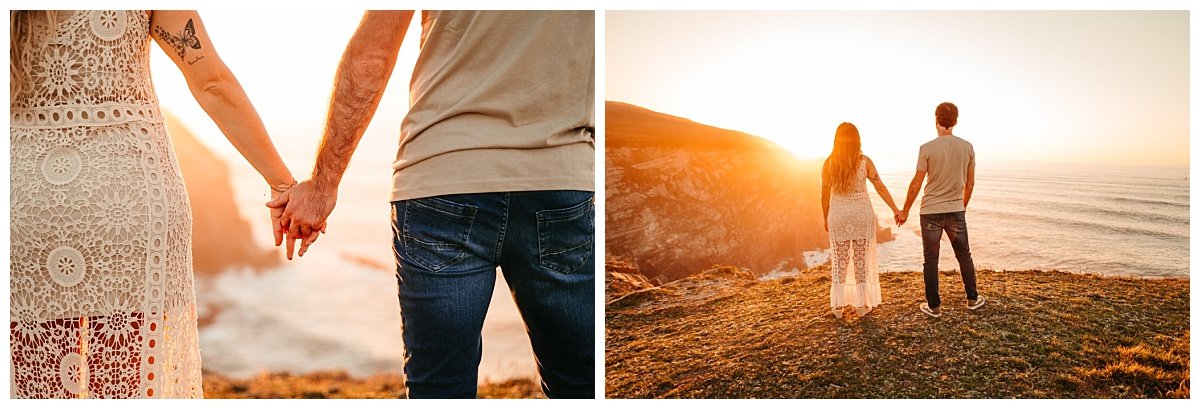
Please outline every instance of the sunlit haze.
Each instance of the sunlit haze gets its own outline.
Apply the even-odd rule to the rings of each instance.
[[[349,10],[309,11],[280,11],[273,13],[273,20],[297,29],[287,31],[286,36],[263,29],[261,17],[255,13],[200,10],[200,14],[217,51],[236,76],[254,104],[283,159],[298,180],[303,180],[310,174],[328,106],[335,71],[345,47],[362,16],[362,11]],[[380,105],[343,179],[357,186],[352,189],[341,189],[339,205],[361,203],[378,205],[381,222],[379,232],[358,232],[349,238],[367,241],[387,240],[390,235],[386,222],[391,179],[390,163],[395,159],[400,123],[407,108],[409,78],[418,53],[419,22],[414,22],[402,47],[397,65]],[[237,152],[192,97],[181,74],[163,52],[155,45],[151,58],[154,83],[163,108],[180,118],[207,147],[226,160],[234,176],[235,191],[243,216],[252,221],[262,217],[257,213],[264,202],[266,187],[261,178]],[[330,226],[344,225],[353,215],[336,211],[331,215]],[[381,241],[379,262],[391,262],[386,241]],[[267,224],[258,223],[253,225],[260,235],[270,235]],[[304,27],[322,27],[316,31]],[[272,27],[286,26],[272,23]]]
[[[230,11],[199,11],[216,50],[238,79],[258,111],[283,158],[298,179],[304,179],[310,172],[327,110],[334,74],[345,46],[362,16],[362,11],[349,10],[307,11],[272,11],[271,29],[264,28],[261,14]],[[377,113],[364,137],[364,144],[381,146],[389,149],[360,149],[356,154],[346,177],[356,174],[375,175],[386,184],[390,182],[390,169],[377,167],[394,159],[400,121],[407,110],[408,80],[418,52],[419,22],[413,23],[401,52],[398,64]],[[254,172],[239,156],[191,96],[182,76],[162,51],[154,47],[151,60],[155,86],[163,107],[182,119],[206,145],[231,162],[236,174],[243,175]],[[385,188],[378,193],[380,203],[386,203],[389,190]]]
[[[742,131],[773,140],[803,159],[827,157],[837,124],[846,121],[856,124],[862,134],[864,152],[887,169],[910,169],[920,144],[935,136],[933,111],[938,102],[951,101],[960,107],[960,123],[954,133],[972,141],[983,163],[1030,161],[1052,163],[1185,166],[1189,163],[1189,50],[1188,11],[1143,11],[1065,12],[1039,11],[1031,12],[608,12],[606,18],[606,100],[625,102],[715,126]]]

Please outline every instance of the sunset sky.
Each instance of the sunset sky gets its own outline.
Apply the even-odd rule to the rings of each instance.
[[[993,163],[1030,161],[1055,163],[1188,166],[1189,158],[1189,16],[1187,11],[875,12],[627,12],[609,11],[606,16],[606,100],[626,102],[711,125],[747,132],[773,140],[803,158],[823,158],[831,150],[834,131],[840,122],[855,122],[863,136],[863,150],[885,169],[911,169],[919,145],[935,136],[933,111],[938,102],[951,101],[960,107],[960,124],[954,133],[971,141],[982,159]]]
[[[264,21],[260,13],[220,10],[201,10],[200,14],[217,51],[236,76],[254,104],[284,160],[298,179],[303,179],[310,172],[327,110],[334,74],[345,47],[362,16],[362,10],[274,11],[270,20]],[[379,201],[386,204],[391,178],[390,162],[394,159],[399,136],[399,125],[407,108],[409,77],[418,52],[419,20],[411,25],[395,71],[379,108],[348,171],[347,178],[363,177],[378,180],[380,184]],[[152,53],[152,70],[154,82],[163,107],[182,119],[209,147],[225,158],[236,159],[240,157],[192,97],[181,74],[162,51],[156,45]],[[257,175],[249,165],[239,159],[230,164],[239,175]]]
[[[346,45],[362,17],[362,10],[277,10],[270,21],[264,22],[260,14],[223,10],[199,10],[214,47],[242,85],[263,121],[277,149],[297,180],[303,180],[310,175],[329,102],[335,72]],[[411,25],[383,99],[344,176],[338,204],[339,210],[353,206],[368,206],[386,220],[391,181],[391,165],[398,147],[400,123],[407,110],[409,78],[419,50],[420,20]],[[178,69],[157,46],[152,46],[151,59],[153,81],[163,109],[178,117],[210,150],[225,159],[232,173],[238,202],[246,218],[256,220],[264,202],[265,182],[225,139],[219,129],[195,101]],[[376,229],[356,232],[351,236],[367,241],[389,242],[391,232],[386,223],[380,223]],[[331,216],[330,225],[351,225],[358,215],[353,211],[335,211]],[[380,261],[391,262],[390,251],[380,254]],[[261,234],[270,235],[268,227],[256,225]],[[303,27],[322,27],[314,31]]]

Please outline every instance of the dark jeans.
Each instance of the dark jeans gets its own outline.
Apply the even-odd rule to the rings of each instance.
[[[938,265],[940,250],[940,243],[943,231],[947,234],[959,266],[968,300],[976,300],[978,296],[976,286],[976,273],[969,246],[965,212],[954,212],[935,214],[920,214],[924,255],[924,263],[923,268],[925,288],[925,294],[929,308],[938,308],[941,304],[938,282]]]
[[[393,202],[392,220],[405,353],[406,384],[409,398],[475,398],[482,350],[481,330],[496,280],[496,268],[500,266],[523,320],[533,347],[544,393],[551,398],[593,398],[595,377],[594,218],[593,193],[580,191],[542,191],[449,195]]]

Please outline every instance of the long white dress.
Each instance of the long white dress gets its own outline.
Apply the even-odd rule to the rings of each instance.
[[[200,360],[190,246],[192,221],[187,195],[151,82],[149,68],[149,17],[146,11],[65,11],[54,25],[36,15],[19,21],[30,34],[17,46],[21,89],[11,97],[11,275],[10,330],[11,390],[14,397],[45,398],[166,398],[201,397]]]
[[[881,293],[877,268],[876,237],[876,217],[866,187],[866,160],[860,160],[851,190],[845,194],[831,192],[828,220],[831,255],[831,275],[832,281],[830,293],[831,307],[837,309],[848,305],[856,307],[875,307],[881,303]]]

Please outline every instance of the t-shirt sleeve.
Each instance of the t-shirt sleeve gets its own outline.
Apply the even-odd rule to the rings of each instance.
[[[969,144],[968,145],[968,167],[974,167],[976,163],[975,160],[975,153],[973,149],[973,145]]]
[[[916,171],[928,171],[928,157],[925,146],[922,146],[919,150],[917,165],[916,167]]]

